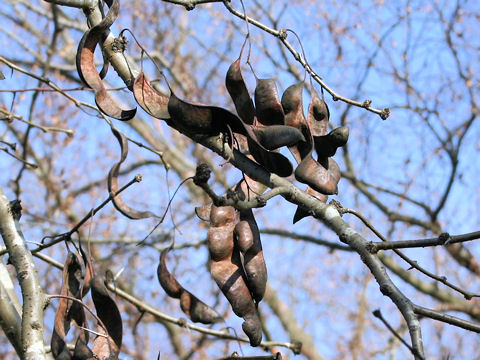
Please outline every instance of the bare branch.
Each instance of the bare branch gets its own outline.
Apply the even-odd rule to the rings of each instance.
[[[20,217],[21,207],[13,209],[8,200],[4,194],[2,189],[0,189],[0,232],[5,243],[11,261],[15,267],[22,292],[23,301],[22,322],[22,357],[29,360],[45,360],[45,353],[43,341],[43,312],[46,301],[38,276],[38,274],[31,254],[27,247],[18,223]]]

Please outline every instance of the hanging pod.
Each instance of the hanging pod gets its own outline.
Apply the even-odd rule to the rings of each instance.
[[[160,119],[166,120],[170,119],[170,115],[168,111],[168,107],[169,97],[159,92],[152,87],[146,78],[142,71],[137,77],[134,82],[133,89],[134,96],[137,102],[143,110],[153,117]]]
[[[109,172],[107,182],[108,190],[111,195],[116,193],[119,189],[118,182],[118,178],[120,170],[120,167],[126,159],[128,152],[128,142],[125,136],[120,132],[116,129],[112,127],[111,130],[114,135],[117,139],[120,145],[121,153],[120,160],[114,164]],[[113,204],[116,209],[125,216],[131,219],[140,219],[152,217],[158,217],[158,216],[149,211],[139,211],[128,206],[124,201],[120,194],[116,194],[112,199]]]
[[[80,42],[77,50],[76,61],[77,71],[82,82],[94,90],[96,103],[99,109],[105,114],[116,119],[124,121],[130,120],[135,116],[136,108],[132,109],[121,109],[107,91],[97,70],[94,63],[94,53],[97,46],[103,35],[111,26],[118,16],[120,7],[119,0],[112,0],[110,1],[105,1],[110,8],[102,21],[85,32]],[[103,77],[107,71],[102,71]]]
[[[244,322],[242,328],[248,337],[252,346],[257,346],[261,343],[262,333],[262,327],[250,290],[247,285],[246,275],[243,270],[239,251],[234,245],[234,232],[236,221],[236,210],[231,206],[225,206],[219,207],[212,205],[210,216],[210,226],[207,237],[207,241],[211,260],[210,263],[210,271],[212,276],[223,293],[231,305],[234,312],[237,316],[244,318]]]
[[[86,320],[84,309],[79,303],[67,298],[61,297],[59,301],[54,321],[54,327],[51,339],[51,349],[53,357],[57,360],[72,358],[72,354],[68,348],[65,339],[69,331],[71,322],[74,320],[78,327],[88,328]],[[73,253],[69,251],[63,270],[61,295],[75,298],[80,300],[83,296],[82,289],[84,286],[84,269],[79,258]],[[77,358],[83,360],[89,359],[89,357],[93,355],[87,346],[89,335],[87,330],[81,330],[78,336],[73,355],[79,355],[83,354],[82,357],[78,356]]]
[[[160,284],[167,294],[169,296],[173,298],[180,299],[180,306],[183,312],[194,322],[199,322],[205,324],[211,324],[223,320],[220,314],[212,308],[200,300],[190,292],[184,288],[170,272],[167,267],[166,262],[166,257],[170,249],[169,247],[161,252],[159,265],[157,269],[157,274]]]
[[[252,209],[240,210],[240,220],[236,225],[234,229],[234,236],[235,244],[243,256],[242,261],[244,270],[246,275],[247,285],[257,305],[263,298],[265,293],[268,275],[261,242],[260,233]],[[237,185],[236,190],[241,193],[243,199],[249,200],[253,197],[247,196],[248,190],[245,181],[243,180]]]
[[[284,125],[285,121],[283,109],[279,97],[277,88],[274,79],[257,79],[254,98],[255,98],[255,102],[256,116],[259,123],[266,126],[271,125]]]
[[[254,123],[255,109],[253,102],[250,96],[241,72],[240,58],[231,64],[227,72],[225,83],[226,83],[226,87],[234,103],[237,113],[243,122],[250,125]]]
[[[115,302],[109,295],[104,282],[104,277],[96,275],[91,279],[91,294],[92,298],[98,318],[101,320],[106,329],[104,329],[99,325],[97,330],[105,336],[99,335],[95,338],[92,348],[92,351],[95,355],[95,359],[105,360],[112,359],[117,359],[121,349],[123,334],[121,315]]]
[[[244,123],[239,117],[225,109],[219,107],[190,103],[180,99],[172,92],[168,104],[168,111],[171,117],[170,121],[172,126],[186,135],[200,135],[213,136],[222,133],[229,133],[229,129],[233,132],[247,137],[250,151],[255,160],[269,171],[283,177],[290,176],[294,170],[288,159],[281,154],[268,150],[260,141],[257,137],[257,134],[261,136],[266,145],[270,147],[279,147],[296,142],[302,139],[303,135],[296,130],[276,128],[269,130],[258,130],[249,125]],[[284,134],[280,138],[275,139],[280,132]]]

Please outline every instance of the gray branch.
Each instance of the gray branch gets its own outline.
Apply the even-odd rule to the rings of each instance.
[[[7,271],[3,263],[0,263],[0,325],[12,345],[19,356],[22,354],[21,337],[21,318],[20,314],[21,308],[17,297],[14,291],[13,284]]]
[[[36,267],[35,266],[31,252],[27,248],[23,235],[18,226],[19,213],[14,212],[2,189],[0,187],[0,232],[10,257],[10,261],[15,267],[23,298],[22,322],[21,331],[21,358],[27,360],[42,360],[46,359],[43,340],[43,312],[45,304],[45,297],[40,284]]]

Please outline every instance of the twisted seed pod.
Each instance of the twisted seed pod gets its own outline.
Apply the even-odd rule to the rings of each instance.
[[[285,121],[283,109],[279,97],[277,88],[274,79],[257,79],[254,98],[255,100],[256,114],[258,122],[263,125],[284,125]]]
[[[96,70],[94,62],[94,55],[95,49],[102,37],[105,31],[109,29],[118,16],[120,7],[119,0],[105,1],[109,7],[107,15],[103,18],[101,22],[86,31],[79,43],[76,58],[76,63],[77,71],[82,82],[94,90],[96,104],[102,112],[111,117],[124,121],[130,120],[135,116],[136,108],[130,109],[123,109],[119,107],[107,91],[100,76],[104,76],[106,72],[104,67],[101,75]]]
[[[169,271],[166,264],[166,258],[169,248],[161,252],[160,263],[157,269],[157,273],[160,284],[165,291],[170,297],[180,299],[180,305],[182,310],[192,321],[207,324],[211,324],[217,322],[222,319],[221,315],[217,313],[214,309],[207,305],[183,287]]]
[[[94,342],[92,349],[96,359],[104,360],[117,358],[121,348],[123,335],[121,315],[115,302],[109,295],[105,285],[103,276],[96,275],[91,280],[91,291],[92,299],[94,303],[97,315],[105,325],[108,337],[98,335]],[[99,330],[102,334],[105,329],[101,328]]]
[[[234,231],[236,219],[235,209],[231,206],[217,207],[212,205],[210,216],[210,226],[207,239],[211,259],[210,268],[212,276],[227,299],[230,303],[235,314],[245,320],[241,327],[249,338],[251,346],[259,346],[262,336],[262,327],[249,289],[246,283],[245,275],[243,271],[239,252],[234,247]]]
[[[265,293],[267,281],[267,271],[261,243],[260,233],[252,209],[240,210],[240,220],[236,225],[234,230],[235,238],[235,243],[240,251],[243,255],[243,265],[247,280],[247,285],[257,305],[262,300]],[[251,196],[246,196],[248,190],[245,181],[241,181],[237,187],[237,191],[241,192],[243,198],[250,200]]]
[[[270,151],[261,144],[251,126],[246,124],[236,115],[225,109],[219,107],[190,103],[177,97],[171,89],[171,94],[168,103],[168,112],[171,118],[167,123],[186,135],[204,135],[213,136],[218,134],[231,132],[243,135],[247,137],[251,152],[257,162],[269,171],[273,172],[282,177],[290,176],[293,171],[293,167],[287,158],[281,154]],[[282,138],[287,145],[295,142],[302,138],[302,134],[291,129],[284,129]],[[277,141],[273,143],[266,141],[268,146],[286,146]]]
[[[70,328],[71,322],[75,321],[78,326],[87,327],[84,309],[81,305],[66,298],[61,298],[59,302],[54,321],[54,327],[51,339],[51,346],[52,354],[55,359],[71,359],[72,355],[66,344],[65,339]],[[69,251],[63,271],[62,282],[61,295],[73,297],[78,299],[82,298],[81,290],[83,285],[84,278],[83,269],[81,263],[81,259],[75,254]],[[88,342],[89,334],[86,330],[82,330],[77,338],[77,345],[75,351],[79,350]]]
[[[110,194],[117,192],[119,188],[118,183],[118,178],[120,171],[120,167],[125,160],[128,154],[128,142],[125,136],[120,132],[112,127],[111,130],[114,135],[117,139],[119,143],[121,149],[121,153],[120,160],[113,165],[108,175],[107,182],[108,189]],[[151,217],[158,217],[150,211],[139,211],[130,207],[124,202],[122,197],[118,194],[112,198],[113,205],[116,209],[125,216],[131,219],[141,219]]]
[[[251,125],[254,122],[255,110],[252,100],[250,96],[241,72],[240,58],[232,63],[227,72],[225,83],[228,91],[234,103],[237,113],[244,122]]]
[[[170,115],[168,111],[168,105],[169,97],[165,95],[160,93],[153,88],[147,80],[143,72],[141,72],[137,77],[134,82],[133,89],[134,96],[137,102],[143,110],[153,117],[166,120],[170,119]]]

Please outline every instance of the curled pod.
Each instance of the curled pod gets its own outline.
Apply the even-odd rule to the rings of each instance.
[[[243,255],[243,265],[247,280],[248,287],[257,305],[262,300],[265,293],[267,280],[267,271],[261,243],[259,230],[251,210],[245,210],[247,211],[242,211],[241,218],[244,218],[235,226],[236,243],[240,251]]]
[[[161,286],[167,294],[168,296],[179,299],[181,295],[183,290],[183,288],[172,274],[169,271],[166,264],[166,257],[169,249],[165,249],[167,250],[162,251],[160,257],[160,261],[159,265],[157,269],[157,275]]]
[[[289,86],[282,95],[281,103],[285,114],[285,124],[295,128],[302,132],[304,140],[297,143],[296,146],[292,146],[288,148],[299,164],[303,159],[313,155],[311,154],[313,147],[313,138],[308,124],[303,113],[303,104],[302,95],[304,83],[302,82]]]
[[[266,126],[271,125],[285,125],[285,119],[283,109],[279,97],[277,88],[274,79],[257,79],[254,98],[255,98],[256,115],[259,123]]]
[[[316,161],[311,156],[304,159],[298,166],[295,171],[295,178],[299,181],[307,184],[316,191],[326,195],[333,195],[338,193],[338,182],[340,179],[340,171],[338,165],[333,159],[329,158],[323,164]]]
[[[133,89],[134,96],[137,102],[143,110],[153,117],[166,120],[170,119],[170,115],[168,111],[168,107],[169,97],[159,92],[153,88],[145,77],[144,73],[142,71],[137,77],[134,82]]]
[[[227,72],[225,81],[227,89],[234,103],[238,116],[247,124],[254,124],[255,109],[241,72],[240,58],[231,64]]]
[[[125,136],[119,131],[112,127],[111,130],[114,135],[117,139],[119,143],[121,151],[120,160],[114,164],[109,172],[107,180],[107,184],[108,188],[110,194],[115,194],[119,189],[118,182],[118,178],[121,166],[126,159],[128,154],[128,142]],[[139,211],[128,206],[124,201],[120,194],[116,194],[112,199],[113,204],[116,209],[125,216],[131,219],[140,219],[152,217],[158,217],[150,211]]]
[[[210,226],[207,239],[211,259],[210,266],[210,271],[212,276],[223,293],[231,305],[233,310],[236,315],[245,319],[242,327],[249,338],[252,346],[257,346],[261,343],[262,331],[261,324],[249,289],[246,283],[246,279],[242,266],[239,252],[234,246],[234,231],[236,219],[235,209],[230,206],[217,207],[212,205],[210,216]]]
[[[180,305],[183,312],[194,322],[199,322],[205,324],[212,324],[217,322],[223,320],[223,319],[219,313],[199,299],[187,290],[184,290],[180,297]]]
[[[265,293],[268,275],[262,247],[260,233],[252,209],[240,210],[240,221],[236,224],[234,232],[235,238],[235,244],[243,256],[243,265],[247,280],[247,285],[257,305],[262,300]],[[237,186],[237,191],[239,191],[244,199],[251,200],[252,196],[249,194],[246,181],[242,180]]]
[[[69,359],[72,355],[66,344],[65,339],[69,331],[71,322],[75,321],[78,326],[85,327],[87,326],[84,309],[78,302],[74,302],[67,298],[60,298],[54,320],[54,328],[52,333],[51,342],[52,355],[57,359]],[[82,265],[80,259],[76,254],[69,252],[63,270],[61,295],[81,299],[81,291],[83,284],[84,278]],[[88,342],[89,334],[86,330],[82,330],[77,338],[84,344]]]
[[[311,95],[311,100],[308,111],[308,116],[307,121],[309,125],[311,132],[313,136],[319,136],[326,135],[328,131],[328,124],[330,113],[327,105],[324,100],[320,98],[318,94],[312,86]]]
[[[116,119],[124,121],[130,120],[135,116],[136,108],[130,109],[121,109],[107,91],[102,81],[101,75],[98,73],[94,63],[94,52],[105,31],[109,29],[118,16],[120,7],[119,0],[105,1],[109,7],[107,15],[103,18],[101,22],[86,31],[79,43],[76,58],[76,67],[80,78],[86,85],[94,90],[96,103],[100,110],[107,115]],[[102,76],[104,75],[105,71],[102,71]]]
[[[98,335],[94,342],[92,349],[96,359],[100,359],[105,360],[113,358],[117,358],[121,348],[123,335],[121,315],[115,302],[109,295],[104,282],[104,278],[99,276],[94,276],[91,281],[91,292],[92,298],[96,311],[97,315],[105,326],[106,329],[99,328],[99,330],[102,334],[106,330],[107,337]]]
[[[349,135],[349,130],[347,126],[343,126],[337,128],[333,130],[328,134],[323,136],[314,137],[315,148],[319,159],[334,156],[338,148],[343,146],[347,143]]]
[[[289,126],[281,125],[272,125],[267,127],[263,126],[252,126],[252,129],[256,136],[259,142],[265,149],[270,150],[274,150],[284,146],[292,146],[297,144],[300,142],[305,142],[305,138],[303,134],[298,130]]]
[[[169,249],[167,249],[161,252],[160,263],[157,269],[157,273],[160,284],[165,291],[170,297],[180,299],[180,306],[183,312],[194,322],[199,322],[205,324],[211,324],[222,320],[222,316],[212,308],[200,300],[194,295],[183,287],[169,271],[166,264],[166,259]]]

